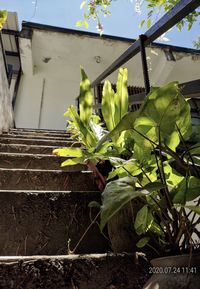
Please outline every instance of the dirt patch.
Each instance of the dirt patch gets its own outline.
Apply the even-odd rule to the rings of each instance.
[[[89,255],[84,257],[70,258],[53,258],[29,260],[30,261],[22,260],[18,262],[6,263],[7,262],[0,263],[0,289],[34,289],[38,288],[43,289],[141,289],[146,281],[149,277],[148,273],[148,262],[143,258],[139,258],[137,265],[133,256],[119,255],[106,255],[95,257]]]

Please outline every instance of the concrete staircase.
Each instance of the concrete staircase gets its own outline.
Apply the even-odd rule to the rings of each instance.
[[[80,146],[79,142],[73,141],[65,131],[21,129],[12,129],[7,133],[0,134],[0,274],[0,289],[31,289],[35,288],[42,289],[141,289],[148,276],[148,264],[142,255],[131,256],[126,254],[112,254],[108,241],[100,232],[98,224],[92,221],[97,216],[97,211],[88,207],[89,201],[100,201],[101,196],[98,190],[92,173],[83,165],[78,165],[71,167],[59,168],[63,158],[52,155],[52,149],[63,146]]]

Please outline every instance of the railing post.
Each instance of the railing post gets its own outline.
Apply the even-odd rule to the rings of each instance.
[[[5,52],[3,44],[2,35],[1,31],[0,33],[0,43],[2,51],[3,58],[5,67],[6,74],[7,76],[7,80],[9,76],[9,75],[7,63],[6,58]]]
[[[145,35],[141,35],[139,36],[140,42],[140,47],[141,55],[142,65],[144,81],[146,95],[147,94],[150,92],[150,85],[148,69],[146,54],[145,45],[144,43],[147,38],[147,36]]]

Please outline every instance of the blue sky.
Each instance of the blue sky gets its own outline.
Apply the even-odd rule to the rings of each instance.
[[[82,0],[57,0],[59,1],[51,0],[0,0],[0,9],[6,9],[10,11],[14,11],[18,13],[19,23],[23,20],[56,26],[74,29],[78,29],[75,24],[77,20],[82,19],[83,11],[79,9]],[[138,35],[145,32],[146,28],[140,29],[138,26],[145,14],[145,6],[143,9],[143,16],[138,16],[134,9],[134,0],[130,4],[130,0],[119,0],[113,1],[112,10],[112,16],[103,18],[104,30],[104,34],[112,35],[131,38],[138,38]],[[166,37],[170,40],[168,43],[174,45],[188,47],[193,47],[192,41],[196,39],[200,34],[200,19],[188,33],[186,27],[179,33],[176,27],[171,31],[167,33]],[[90,23],[88,31],[96,32],[96,24]],[[35,1],[37,1],[37,8],[35,12]],[[84,28],[80,28],[80,30],[85,30]]]

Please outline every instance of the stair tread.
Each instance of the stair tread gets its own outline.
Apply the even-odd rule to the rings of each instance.
[[[23,284],[23,288],[35,289],[33,288],[66,289],[78,288],[85,289],[109,289],[113,288],[117,289],[121,288],[132,289],[142,289],[149,276],[148,272],[149,264],[142,256],[139,256],[136,263],[134,256],[125,254],[91,254],[87,255],[54,256],[37,256],[15,259],[0,259],[0,272],[4,279],[0,283],[1,289],[16,288],[19,283]],[[13,274],[10,276],[10,270],[13,270]]]

